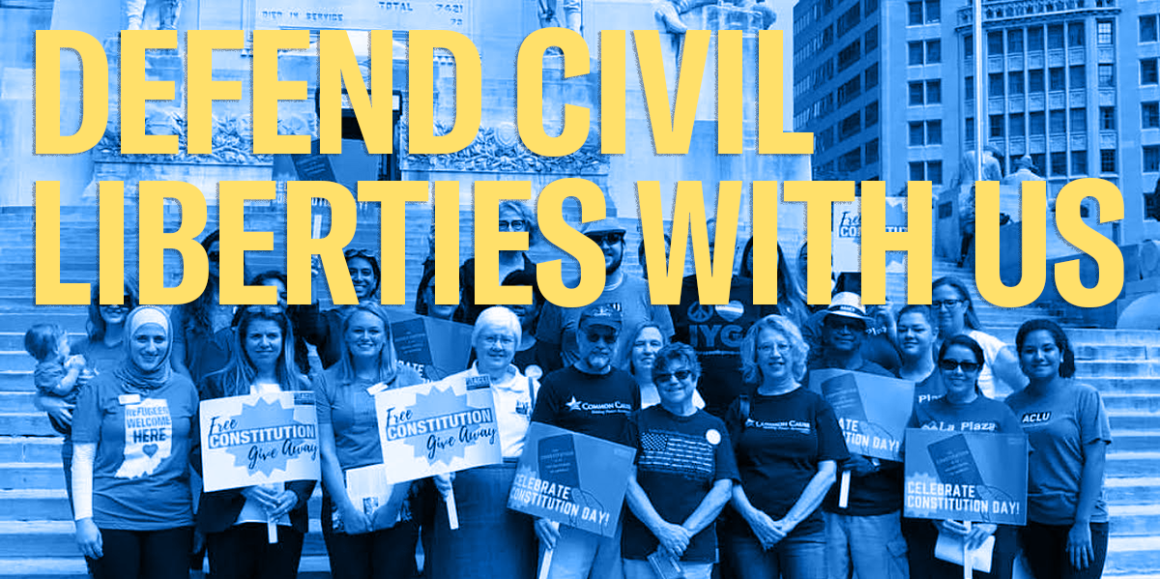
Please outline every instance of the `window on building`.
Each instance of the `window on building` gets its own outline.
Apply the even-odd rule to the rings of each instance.
[[[879,105],[878,101],[875,101],[866,106],[864,111],[865,121],[865,127],[868,128],[877,124],[879,119]]]
[[[1141,59],[1140,63],[1141,77],[1141,84],[1145,85],[1156,84],[1160,81],[1160,69],[1158,69],[1156,58],[1149,58],[1147,59]]]
[[[1116,149],[1105,149],[1100,151],[1100,168],[1102,173],[1116,173]]]
[[[1141,120],[1142,128],[1160,128],[1160,102],[1154,101],[1141,103]]]
[[[1155,172],[1160,171],[1160,147],[1154,146],[1145,146],[1143,149],[1143,160],[1144,166],[1143,170],[1146,172]]]
[[[1087,151],[1071,151],[1071,173],[1074,175],[1085,175],[1088,173],[1087,162]]]
[[[1054,67],[1049,70],[1048,78],[1049,82],[1049,90],[1054,91],[1061,91],[1065,89],[1065,76],[1063,67]]]
[[[1072,65],[1069,70],[1070,75],[1069,82],[1069,89],[1081,89],[1086,87],[1086,69],[1085,65]]]
[[[909,122],[909,131],[908,146],[920,146],[924,145],[924,122]]]
[[[1041,93],[1045,91],[1044,73],[1044,69],[1034,69],[1029,71],[1028,75],[1029,83],[1029,93]]]
[[[941,22],[941,4],[940,0],[925,0],[925,22],[928,24]]]
[[[967,76],[964,80],[964,84],[965,100],[970,101],[975,98],[975,85],[973,76]]]
[[[908,65],[919,65],[923,64],[923,43],[919,41],[908,43]]]
[[[1115,130],[1116,126],[1115,113],[1115,107],[1100,107],[1100,126],[1101,130]]]
[[[926,64],[941,63],[941,41],[936,39],[927,41],[926,46]]]
[[[861,131],[861,111],[856,111],[855,113],[842,120],[839,126],[839,138],[842,140],[846,140],[854,136]]]
[[[1013,138],[1023,138],[1025,135],[1025,115],[1022,113],[1012,113],[1009,117],[1009,135]]]
[[[964,127],[965,140],[968,142],[974,142],[976,138],[975,127],[975,119],[971,117],[965,118]]]
[[[990,135],[991,138],[1002,138],[1004,134],[1004,119],[1003,115],[999,114],[997,115],[990,115],[989,119]]]
[[[1021,72],[1011,72],[1008,76],[1008,92],[1012,95],[1020,95],[1024,94],[1024,74]]]
[[[969,59],[973,57],[974,51],[973,35],[968,34],[964,36],[963,45],[963,51],[964,59]]]
[[[879,4],[879,0],[864,0],[864,13],[868,15],[878,10]]]
[[[1114,68],[1112,64],[1098,64],[1098,86],[1101,88],[1114,88]]]
[[[826,27],[823,31],[822,40],[822,46],[823,48],[831,46],[833,43],[835,38],[833,25],[831,24]]]
[[[1067,176],[1067,152],[1052,152],[1050,155],[1050,171],[1052,176]]]
[[[1034,154],[1031,155],[1033,166],[1033,171],[1037,173],[1042,175],[1046,168],[1046,155],[1042,153]]]
[[[1064,49],[1064,28],[1062,24],[1057,24],[1048,26],[1048,48],[1053,50],[1056,49]]]
[[[1107,20],[1097,21],[1097,44],[1102,45],[1110,45],[1114,43],[1114,25],[1113,21]]]
[[[1030,52],[1044,50],[1044,30],[1042,26],[1033,26],[1028,28],[1027,37],[1028,43],[1027,50]]]
[[[861,94],[861,76],[856,76],[846,83],[839,87],[837,92],[838,96],[838,105],[841,106],[846,104]]]
[[[1007,31],[1007,49],[1010,54],[1022,54],[1024,50],[1024,34],[1023,29],[1012,29]]]
[[[909,181],[925,181],[924,168],[924,162],[911,162],[909,165]]]
[[[1070,131],[1073,133],[1084,133],[1087,131],[1086,118],[1086,108],[1074,108],[1069,110],[1070,120]]]
[[[879,162],[879,139],[873,139],[866,144],[864,148],[865,164],[870,165]]]
[[[1157,15],[1153,14],[1139,17],[1139,34],[1141,42],[1148,42],[1157,41],[1158,37]]]
[[[927,168],[926,180],[931,181],[933,185],[941,185],[943,182],[943,170],[941,161],[931,161],[927,163]]]
[[[857,63],[861,56],[861,44],[860,40],[855,40],[840,51],[838,55],[838,71],[842,71]]]
[[[1084,23],[1082,22],[1072,22],[1067,25],[1068,39],[1068,47],[1078,47],[1084,45]]]
[[[867,54],[874,50],[878,47],[878,26],[876,25],[866,32],[863,39],[863,43]]]
[[[867,90],[877,86],[879,81],[879,67],[878,63],[875,63],[868,67],[864,73],[865,79],[864,85]]]
[[[942,144],[942,120],[928,120],[926,128],[926,144],[931,145],[937,145]]]
[[[854,172],[862,168],[861,147],[856,147],[855,149],[841,156],[839,159],[838,165],[839,171],[846,172]]]
[[[931,80],[926,82],[926,104],[937,104],[941,103],[941,80]]]
[[[856,4],[840,16],[837,22],[837,33],[839,37],[843,35],[857,25],[861,20],[860,4]]]
[[[993,31],[988,33],[987,38],[987,52],[988,56],[998,56],[1004,54],[1003,32],[999,31]]]
[[[1030,136],[1042,136],[1046,135],[1046,120],[1045,113],[1041,111],[1037,112],[1031,112],[1029,116],[1030,120]]]
[[[1066,120],[1066,111],[1060,110],[1054,110],[1049,112],[1049,129],[1051,135],[1064,135],[1067,133]]]
[[[912,106],[924,105],[923,82],[911,82],[909,85],[909,104]]]
[[[1002,73],[993,73],[988,76],[988,93],[990,97],[1004,97],[1004,81]]]
[[[921,0],[916,0],[908,2],[908,25],[919,25],[923,24],[923,5]]]

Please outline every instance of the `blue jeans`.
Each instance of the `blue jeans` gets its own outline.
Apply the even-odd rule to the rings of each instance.
[[[900,512],[874,516],[854,516],[824,512],[826,524],[826,557],[829,579],[846,579],[852,576],[858,579],[909,579],[909,566],[907,558],[907,544],[901,530]]]
[[[726,559],[736,579],[776,579],[780,576],[786,579],[825,579],[825,534],[821,531],[801,534],[792,532],[767,552],[751,531],[740,532],[722,533],[720,540],[722,557]]]
[[[625,579],[657,579],[657,575],[649,561],[643,560],[624,559],[623,562]],[[684,579],[711,579],[714,563],[698,562],[680,562]]]
[[[624,575],[620,550],[622,525],[619,521],[614,537],[606,537],[562,525],[559,528],[560,535],[553,551],[548,579],[623,579]]]

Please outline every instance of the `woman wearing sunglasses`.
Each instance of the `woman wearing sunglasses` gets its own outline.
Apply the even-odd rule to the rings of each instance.
[[[978,343],[966,335],[956,335],[944,341],[938,353],[938,372],[946,390],[945,395],[917,405],[909,427],[947,431],[961,431],[1021,434],[1022,429],[1014,413],[1003,403],[983,396],[978,384],[984,361],[984,350]],[[991,535],[995,536],[991,573],[976,572],[975,577],[1003,579],[1010,578],[1017,548],[1015,527],[982,523],[973,525],[968,534],[963,524],[956,521],[922,521],[907,523],[910,575],[914,579],[951,577],[962,572],[963,568],[934,558],[934,548],[939,532],[966,538],[969,548],[977,548]]]
[[[936,317],[940,341],[961,334],[971,337],[983,350],[985,356],[978,380],[981,392],[988,397],[1004,397],[1012,392],[1022,389],[1026,382],[1013,351],[1002,340],[983,332],[966,285],[961,281],[951,276],[945,276],[935,281],[932,290],[932,309]]]
[[[625,579],[651,579],[656,576],[648,558],[655,553],[678,564],[686,579],[710,579],[717,556],[715,519],[730,498],[733,482],[740,479],[724,422],[695,406],[694,399],[700,368],[695,350],[686,344],[674,343],[659,350],[650,369],[661,401],[630,416],[625,440],[637,449],[635,470],[630,476],[626,499],[630,512],[625,518],[621,544]]]
[[[1017,332],[1016,342],[1023,371],[1031,381],[1028,387],[1005,401],[1018,416],[1034,451],[1029,462],[1028,525],[1021,530],[1025,556],[1036,576],[1075,579],[1099,578],[1102,574],[1108,543],[1108,513],[1103,494],[1106,446],[1111,443],[1109,419],[1099,392],[1093,387],[1074,381],[1075,360],[1067,335],[1051,320],[1039,319],[1025,322]]]

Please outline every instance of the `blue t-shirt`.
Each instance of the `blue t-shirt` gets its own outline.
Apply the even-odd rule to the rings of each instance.
[[[908,427],[946,431],[979,432],[1018,434],[1023,432],[1014,414],[1004,403],[980,395],[969,404],[958,404],[950,401],[944,396],[917,405]]]
[[[337,367],[324,372],[323,379],[315,383],[318,424],[332,424],[339,466],[344,470],[383,463],[374,396],[367,391],[375,382],[364,380],[343,381],[339,376]],[[388,388],[400,388],[423,383],[416,371],[399,363],[395,380]]]
[[[658,515],[668,523],[680,525],[697,509],[718,480],[740,480],[725,423],[701,409],[690,416],[676,416],[658,404],[633,414],[628,421],[626,440],[636,448],[636,478]],[[626,508],[622,536],[622,556],[627,559],[644,560],[658,548],[659,542],[650,529]],[[716,562],[717,550],[715,524],[711,524],[690,539],[681,561]]]
[[[1037,523],[1052,525],[1074,525],[1087,444],[1099,441],[1111,443],[1111,431],[1107,413],[1099,393],[1094,387],[1068,380],[1056,381],[1047,393],[1041,395],[1024,389],[1009,396],[1006,401],[1026,433],[1033,451],[1029,461],[1028,519]],[[1109,518],[1102,488],[1091,515],[1090,522],[1106,522]]]
[[[97,449],[93,472],[93,519],[99,528],[140,531],[161,530],[193,525],[192,498],[189,485],[191,434],[199,403],[197,390],[189,379],[175,373],[167,383],[154,390],[142,390],[126,385],[115,377],[113,371],[106,371],[83,388],[75,411],[72,436],[75,444],[96,443]]]

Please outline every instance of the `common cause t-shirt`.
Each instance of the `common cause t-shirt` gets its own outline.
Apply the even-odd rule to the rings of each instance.
[[[617,443],[624,443],[623,437],[629,415],[640,408],[640,391],[631,375],[614,367],[606,374],[590,374],[571,366],[549,374],[543,379],[532,416],[532,421],[551,425]]]
[[[1033,451],[1029,460],[1028,520],[1049,525],[1071,525],[1075,521],[1086,446],[1097,441],[1112,443],[1110,424],[1107,413],[1098,391],[1091,386],[1069,380],[1057,381],[1044,395],[1024,389],[1009,396],[1005,402],[1013,411],[1027,435]],[[1102,488],[1090,518],[1094,522],[1105,522],[1109,519]]]
[[[197,390],[189,379],[174,372],[167,383],[154,390],[142,390],[125,385],[110,371],[99,376],[82,389],[74,415],[72,436],[75,444],[96,443],[97,447],[93,470],[93,519],[99,528],[138,531],[161,530],[193,525],[192,498],[189,485],[191,434],[199,403]]]
[[[743,416],[740,399],[732,404],[725,420],[733,445],[742,486],[751,504],[776,520],[784,517],[797,501],[818,470],[819,463],[825,461],[841,462],[848,458],[845,441],[831,406],[818,394],[802,386],[788,393],[774,396],[755,394],[751,397],[748,418]],[[795,528],[794,533],[808,533],[821,530],[825,525],[819,510],[815,510]],[[727,525],[732,532],[752,532],[740,516],[727,517]]]
[[[718,480],[740,480],[725,424],[721,420],[700,409],[690,416],[677,416],[658,405],[633,414],[628,420],[625,440],[637,448],[636,461],[636,478],[658,515],[668,523],[680,525],[696,510]],[[630,510],[626,508],[622,536],[622,557],[629,559],[644,560],[658,548],[659,542],[650,530]],[[717,547],[715,525],[711,524],[690,539],[681,561],[716,563]]]

